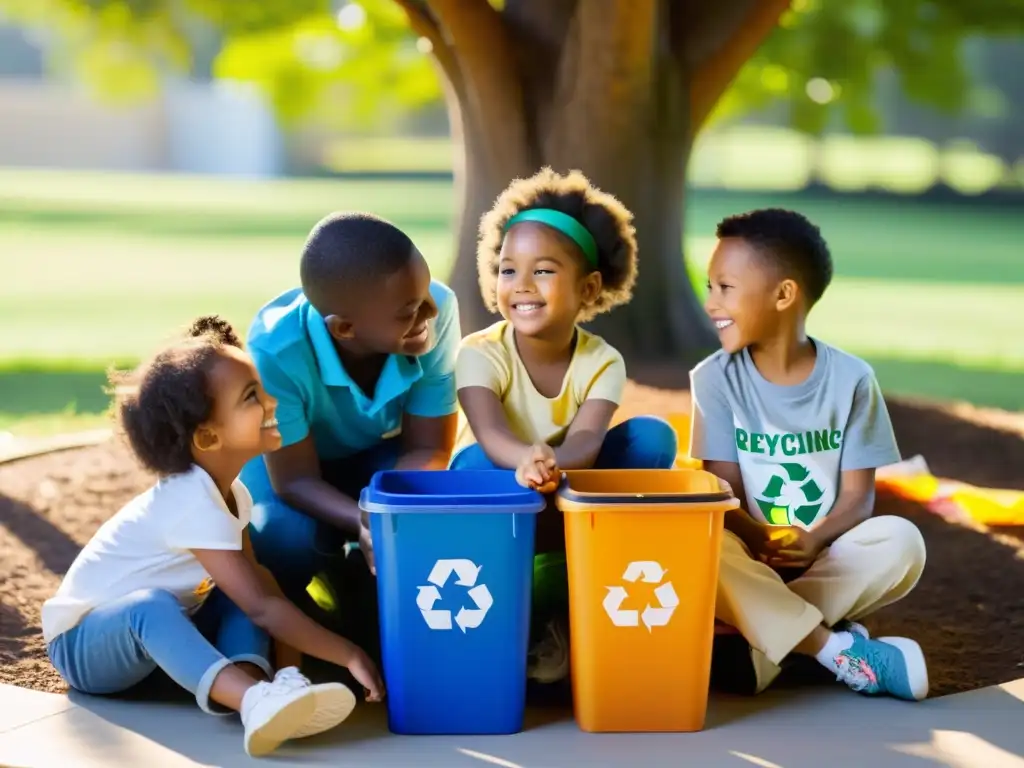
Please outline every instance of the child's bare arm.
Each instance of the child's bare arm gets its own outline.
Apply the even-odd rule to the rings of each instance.
[[[513,434],[499,398],[493,391],[485,387],[471,386],[460,389],[458,393],[459,400],[475,438],[490,460],[499,466],[510,469],[516,469],[531,450],[531,446],[521,441]]]
[[[286,503],[304,512],[315,519],[329,524],[352,536],[360,532],[360,512],[357,502],[332,486],[322,478],[320,464],[313,438],[311,434],[298,442],[281,448],[273,453],[266,454],[264,458],[274,492]]]
[[[269,572],[264,573],[253,557],[247,530],[243,535],[243,550],[196,549],[191,551],[217,586],[258,626],[265,630],[274,638],[304,653],[350,669],[359,676],[358,670],[366,668],[368,662],[372,674],[360,681],[375,699],[383,695],[383,685],[375,668],[361,649],[346,639],[328,630],[307,616],[283,595]]]
[[[446,468],[450,459],[456,436],[458,418],[457,414],[439,417],[421,417],[406,413],[403,417],[401,444],[401,454],[394,468],[400,470],[442,470]]]
[[[870,468],[845,471],[841,473],[840,491],[828,515],[821,519],[811,528],[811,532],[817,542],[823,547],[829,546],[836,539],[871,516],[874,508],[876,487],[875,482],[875,470]]]
[[[554,449],[558,468],[566,470],[575,469],[586,469],[592,467],[600,451],[613,416],[618,406],[614,402],[598,399],[588,399],[581,406],[568,430],[565,438],[560,446]]]
[[[272,574],[267,568],[259,564],[255,557],[247,531],[243,535],[243,552],[256,570],[261,582],[268,592],[283,597],[284,595]],[[302,654],[295,648],[275,638],[274,645],[274,656],[273,665],[276,669],[280,669],[291,666],[300,667],[302,660]]]

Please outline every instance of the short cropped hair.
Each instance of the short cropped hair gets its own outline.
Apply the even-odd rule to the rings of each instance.
[[[323,316],[336,313],[338,291],[346,291],[363,286],[367,280],[389,276],[406,266],[417,251],[411,239],[394,224],[373,214],[361,212],[338,212],[329,215],[315,225],[305,242],[300,261],[300,278],[304,295]]]
[[[821,298],[831,281],[833,274],[833,264],[829,248],[818,227],[801,214],[791,210],[775,208],[767,208],[727,217],[719,223],[716,234],[718,238],[734,237],[742,239],[758,250],[761,255],[775,264],[782,275],[793,277],[805,292],[811,306]]]

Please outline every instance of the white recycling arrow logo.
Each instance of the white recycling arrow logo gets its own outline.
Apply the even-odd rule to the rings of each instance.
[[[667,573],[657,561],[635,561],[628,564],[623,575],[625,581],[634,583],[641,579],[645,583],[660,584],[653,590],[659,606],[647,605],[642,612],[635,610],[628,610],[620,608],[628,595],[627,588],[620,586],[608,586],[608,592],[603,601],[604,609],[615,626],[639,626],[641,619],[650,633],[655,626],[667,626],[680,601],[670,581],[661,583]]]
[[[460,607],[454,618],[454,622],[464,634],[467,629],[479,627],[493,604],[493,597],[485,584],[475,584],[482,566],[478,566],[468,559],[441,559],[435,563],[428,577],[429,585],[418,586],[417,605],[429,628],[435,630],[450,630],[454,627],[451,610],[435,609],[434,606],[441,597],[441,590],[453,573],[457,576],[455,584],[469,587],[467,594],[474,604],[475,608]]]

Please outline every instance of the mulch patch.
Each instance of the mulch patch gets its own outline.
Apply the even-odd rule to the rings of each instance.
[[[40,611],[43,601],[54,591],[78,551],[100,524],[152,481],[116,440],[98,446],[49,454],[0,466],[0,682],[54,693],[66,688],[47,660],[40,630]],[[884,609],[866,622],[873,634],[914,636],[928,655],[933,695],[949,694],[1024,677],[1024,529],[986,530],[947,522],[907,501],[881,496],[877,513],[903,515],[920,527],[928,544],[929,562],[919,587],[901,603]],[[923,453],[935,474],[985,486],[1024,489],[1024,416],[957,405],[933,404],[892,399],[888,403],[904,457]],[[686,412],[690,406],[687,393],[631,386],[621,414]]]

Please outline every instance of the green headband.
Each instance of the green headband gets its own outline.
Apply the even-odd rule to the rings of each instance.
[[[505,227],[506,231],[515,224],[526,221],[531,221],[541,223],[559,231],[574,241],[583,252],[588,262],[594,269],[598,269],[598,249],[593,235],[576,219],[569,215],[553,209],[542,208],[522,211],[511,218]]]

